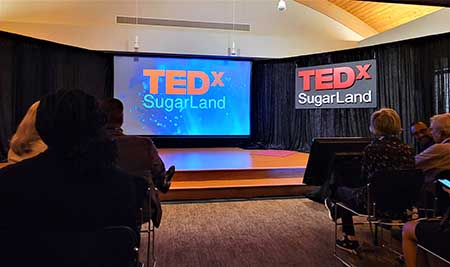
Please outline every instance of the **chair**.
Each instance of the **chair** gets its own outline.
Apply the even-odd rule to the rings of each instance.
[[[159,196],[157,191],[153,187],[153,185],[149,185],[147,192],[147,198],[142,211],[141,209],[141,227],[146,223],[148,223],[147,227],[141,228],[140,233],[143,234],[143,233],[147,235],[146,242],[147,253],[146,262],[146,266],[151,266],[155,267],[157,263],[156,259],[155,242],[155,228],[159,227],[161,219],[162,214],[162,210],[159,201]]]
[[[423,194],[424,204],[424,210],[428,211],[432,211],[432,217],[441,216],[445,211],[450,204],[450,200],[447,193],[442,190],[442,185],[436,180],[441,179],[450,179],[450,170],[444,170],[437,175],[431,185],[424,186]],[[432,206],[430,206],[430,202],[432,202]]]
[[[381,229],[394,226],[401,226],[408,219],[407,212],[408,209],[412,210],[412,206],[416,205],[424,179],[422,171],[413,169],[411,170],[387,170],[376,173],[367,184],[367,210],[365,214],[358,212],[342,203],[337,202],[335,206],[335,214],[338,214],[338,208],[347,210],[356,216],[362,217],[366,217],[366,222],[354,223],[355,225],[362,224],[369,224],[370,229],[374,244],[379,246],[378,237],[378,227],[382,225]],[[345,260],[337,255],[337,249],[335,246],[334,256],[344,264],[349,265]],[[337,240],[337,227],[343,225],[335,220],[335,237]],[[385,247],[399,255],[396,251],[383,244],[380,246]]]
[[[20,229],[0,231],[0,247],[1,249],[0,266],[54,266],[77,267],[135,267],[140,266],[138,260],[138,244],[137,231],[127,226],[119,225],[106,227],[96,230],[67,230],[57,231],[33,229],[32,231],[27,231],[17,232]]]
[[[420,244],[417,244],[417,248],[424,253],[428,255],[432,256],[432,258],[443,265],[448,266],[450,266],[450,256],[446,255],[446,257],[443,256],[445,255],[440,255],[437,253],[431,250]]]

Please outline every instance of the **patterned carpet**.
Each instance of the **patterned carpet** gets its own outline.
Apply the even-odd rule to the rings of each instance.
[[[324,206],[306,199],[296,198],[286,199],[238,201],[174,204],[163,204],[163,220],[160,228],[156,230],[156,246],[157,266],[163,267],[180,266],[291,266],[343,266],[333,257],[334,245],[334,224],[329,219]],[[369,242],[363,242],[364,251],[362,257],[357,257],[345,252],[339,252],[358,266],[397,266],[390,255],[386,256],[370,248]],[[361,239],[366,239],[368,235],[368,229],[357,229]],[[145,244],[140,250],[145,254]],[[146,236],[142,235],[144,241]]]

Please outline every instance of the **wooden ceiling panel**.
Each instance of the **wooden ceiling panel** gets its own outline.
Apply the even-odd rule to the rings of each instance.
[[[329,0],[329,1],[357,17],[379,32],[383,32],[398,26],[441,9],[443,7],[410,5],[402,4],[396,4],[376,2],[355,1],[349,0]]]
[[[319,11],[343,24],[353,30],[351,23],[356,21],[358,25],[355,28],[361,29],[361,23],[367,24],[369,31],[372,29],[378,33],[383,32],[409,22],[416,19],[442,9],[443,7],[419,5],[395,4],[389,3],[348,0],[296,0],[297,2]],[[343,13],[337,16],[328,11],[337,10],[329,7],[333,5],[343,10]],[[342,14],[348,14],[353,18],[350,20],[342,19]]]

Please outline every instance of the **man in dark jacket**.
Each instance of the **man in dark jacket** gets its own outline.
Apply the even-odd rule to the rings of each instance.
[[[169,190],[171,183],[171,179],[176,168],[172,165],[166,173],[164,162],[161,159],[155,146],[150,138],[138,136],[125,135],[122,130],[123,118],[123,103],[119,100],[114,98],[103,101],[102,105],[102,109],[107,116],[107,131],[117,143],[118,147],[118,165],[124,170],[133,174],[148,178],[148,182],[154,184],[161,192],[165,193]]]

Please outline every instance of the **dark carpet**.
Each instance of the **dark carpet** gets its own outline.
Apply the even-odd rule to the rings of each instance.
[[[173,204],[163,204],[163,219],[160,228],[156,230],[156,248],[157,266],[161,267],[182,266],[295,266],[343,266],[333,257],[334,245],[334,223],[330,221],[323,205],[307,199],[297,198],[285,199],[193,203]],[[396,260],[396,256],[391,253],[381,252],[379,248],[371,246],[369,229],[359,226],[356,233],[363,246],[361,255],[357,256],[342,251],[338,251],[340,255],[349,260],[356,266],[399,266]],[[145,258],[145,243],[141,247],[141,257]],[[143,233],[142,237],[144,242],[146,237]]]

